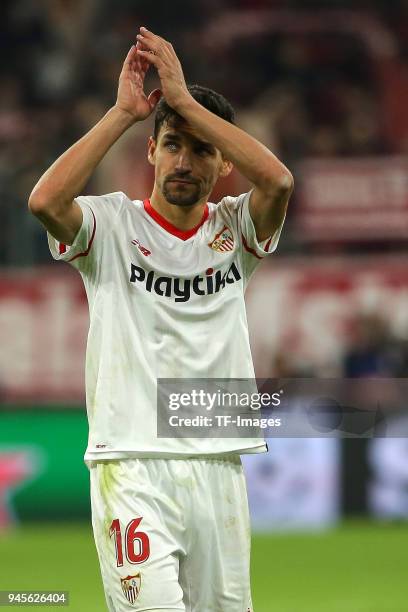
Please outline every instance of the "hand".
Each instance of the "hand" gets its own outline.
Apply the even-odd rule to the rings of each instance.
[[[162,94],[159,89],[153,90],[148,97],[144,92],[144,82],[145,76],[150,66],[149,62],[137,53],[140,44],[138,42],[136,46],[133,45],[129,51],[123,65],[119,80],[117,99],[115,106],[121,110],[131,115],[134,121],[141,121],[145,119],[152,113]]]
[[[145,28],[141,27],[140,32],[137,36],[138,42],[138,46],[136,52],[139,57],[146,62],[155,66],[158,72],[164,97],[169,105],[176,111],[181,102],[187,98],[191,97],[187,89],[181,65],[171,43],[156,35]]]

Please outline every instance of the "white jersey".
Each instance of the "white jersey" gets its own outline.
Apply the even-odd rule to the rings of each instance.
[[[205,455],[219,453],[253,453],[266,451],[264,438],[157,438],[157,378],[254,378],[254,372],[250,348],[244,298],[244,292],[250,276],[262,258],[276,249],[281,229],[259,245],[248,207],[250,193],[223,198],[219,204],[207,203],[201,223],[189,231],[178,230],[154,210],[149,201],[131,201],[122,191],[101,196],[82,196],[75,199],[83,211],[83,223],[71,247],[66,247],[48,234],[49,247],[54,258],[68,262],[81,273],[89,302],[90,321],[86,357],[86,398],[90,437],[84,460],[122,458],[134,456],[153,457]]]

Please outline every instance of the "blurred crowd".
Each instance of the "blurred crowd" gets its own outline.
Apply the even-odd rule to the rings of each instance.
[[[114,102],[118,77],[124,57],[140,25],[144,25],[172,41],[181,60],[188,81],[201,83],[220,91],[231,100],[236,109],[238,123],[265,143],[296,173],[296,166],[303,158],[311,156],[334,157],[408,153],[408,130],[406,108],[406,73],[408,18],[408,2],[404,0],[314,2],[249,0],[198,0],[192,3],[183,0],[155,3],[144,0],[20,0],[1,3],[0,12],[7,29],[1,37],[0,164],[0,265],[28,265],[50,262],[42,228],[26,211],[27,198],[36,181],[53,160],[95,123]],[[151,129],[151,122],[132,130],[110,154],[102,171],[97,172],[88,188],[90,194],[123,189],[132,197],[146,197],[149,193],[152,175],[145,161],[146,141]],[[236,175],[227,190],[240,192],[245,186]],[[296,237],[282,242],[283,251],[296,247]],[[153,70],[146,88],[158,85]]]
[[[340,352],[340,359],[334,357],[331,362],[309,359],[305,362],[296,352],[288,351],[286,346],[282,346],[277,352],[272,362],[270,376],[274,378],[308,378],[312,377],[325,378],[406,378],[408,370],[408,334],[395,333],[387,319],[377,312],[367,313],[361,312],[352,317],[349,323],[349,328],[343,339],[344,344]]]

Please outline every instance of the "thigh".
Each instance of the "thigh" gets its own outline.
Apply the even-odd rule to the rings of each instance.
[[[156,474],[151,474],[152,469],[158,472],[159,467],[150,460],[130,460],[106,461],[97,462],[90,468],[92,519],[93,528],[107,604],[110,612],[149,611],[184,610],[183,593],[179,583],[179,560],[184,552],[178,540],[177,528],[180,524],[177,505],[167,496],[163,482],[163,470],[161,470],[161,484],[157,482]]]
[[[191,514],[190,535],[186,559],[180,563],[180,582],[183,588],[187,612],[252,612],[250,581],[250,525],[245,478],[242,467],[240,457],[226,459],[192,460],[196,485],[193,490],[192,499],[193,510]]]

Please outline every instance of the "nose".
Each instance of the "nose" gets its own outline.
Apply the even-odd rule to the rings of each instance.
[[[191,159],[188,150],[183,148],[184,149],[181,149],[177,158],[176,166],[176,170],[180,172],[190,172],[192,169]]]

